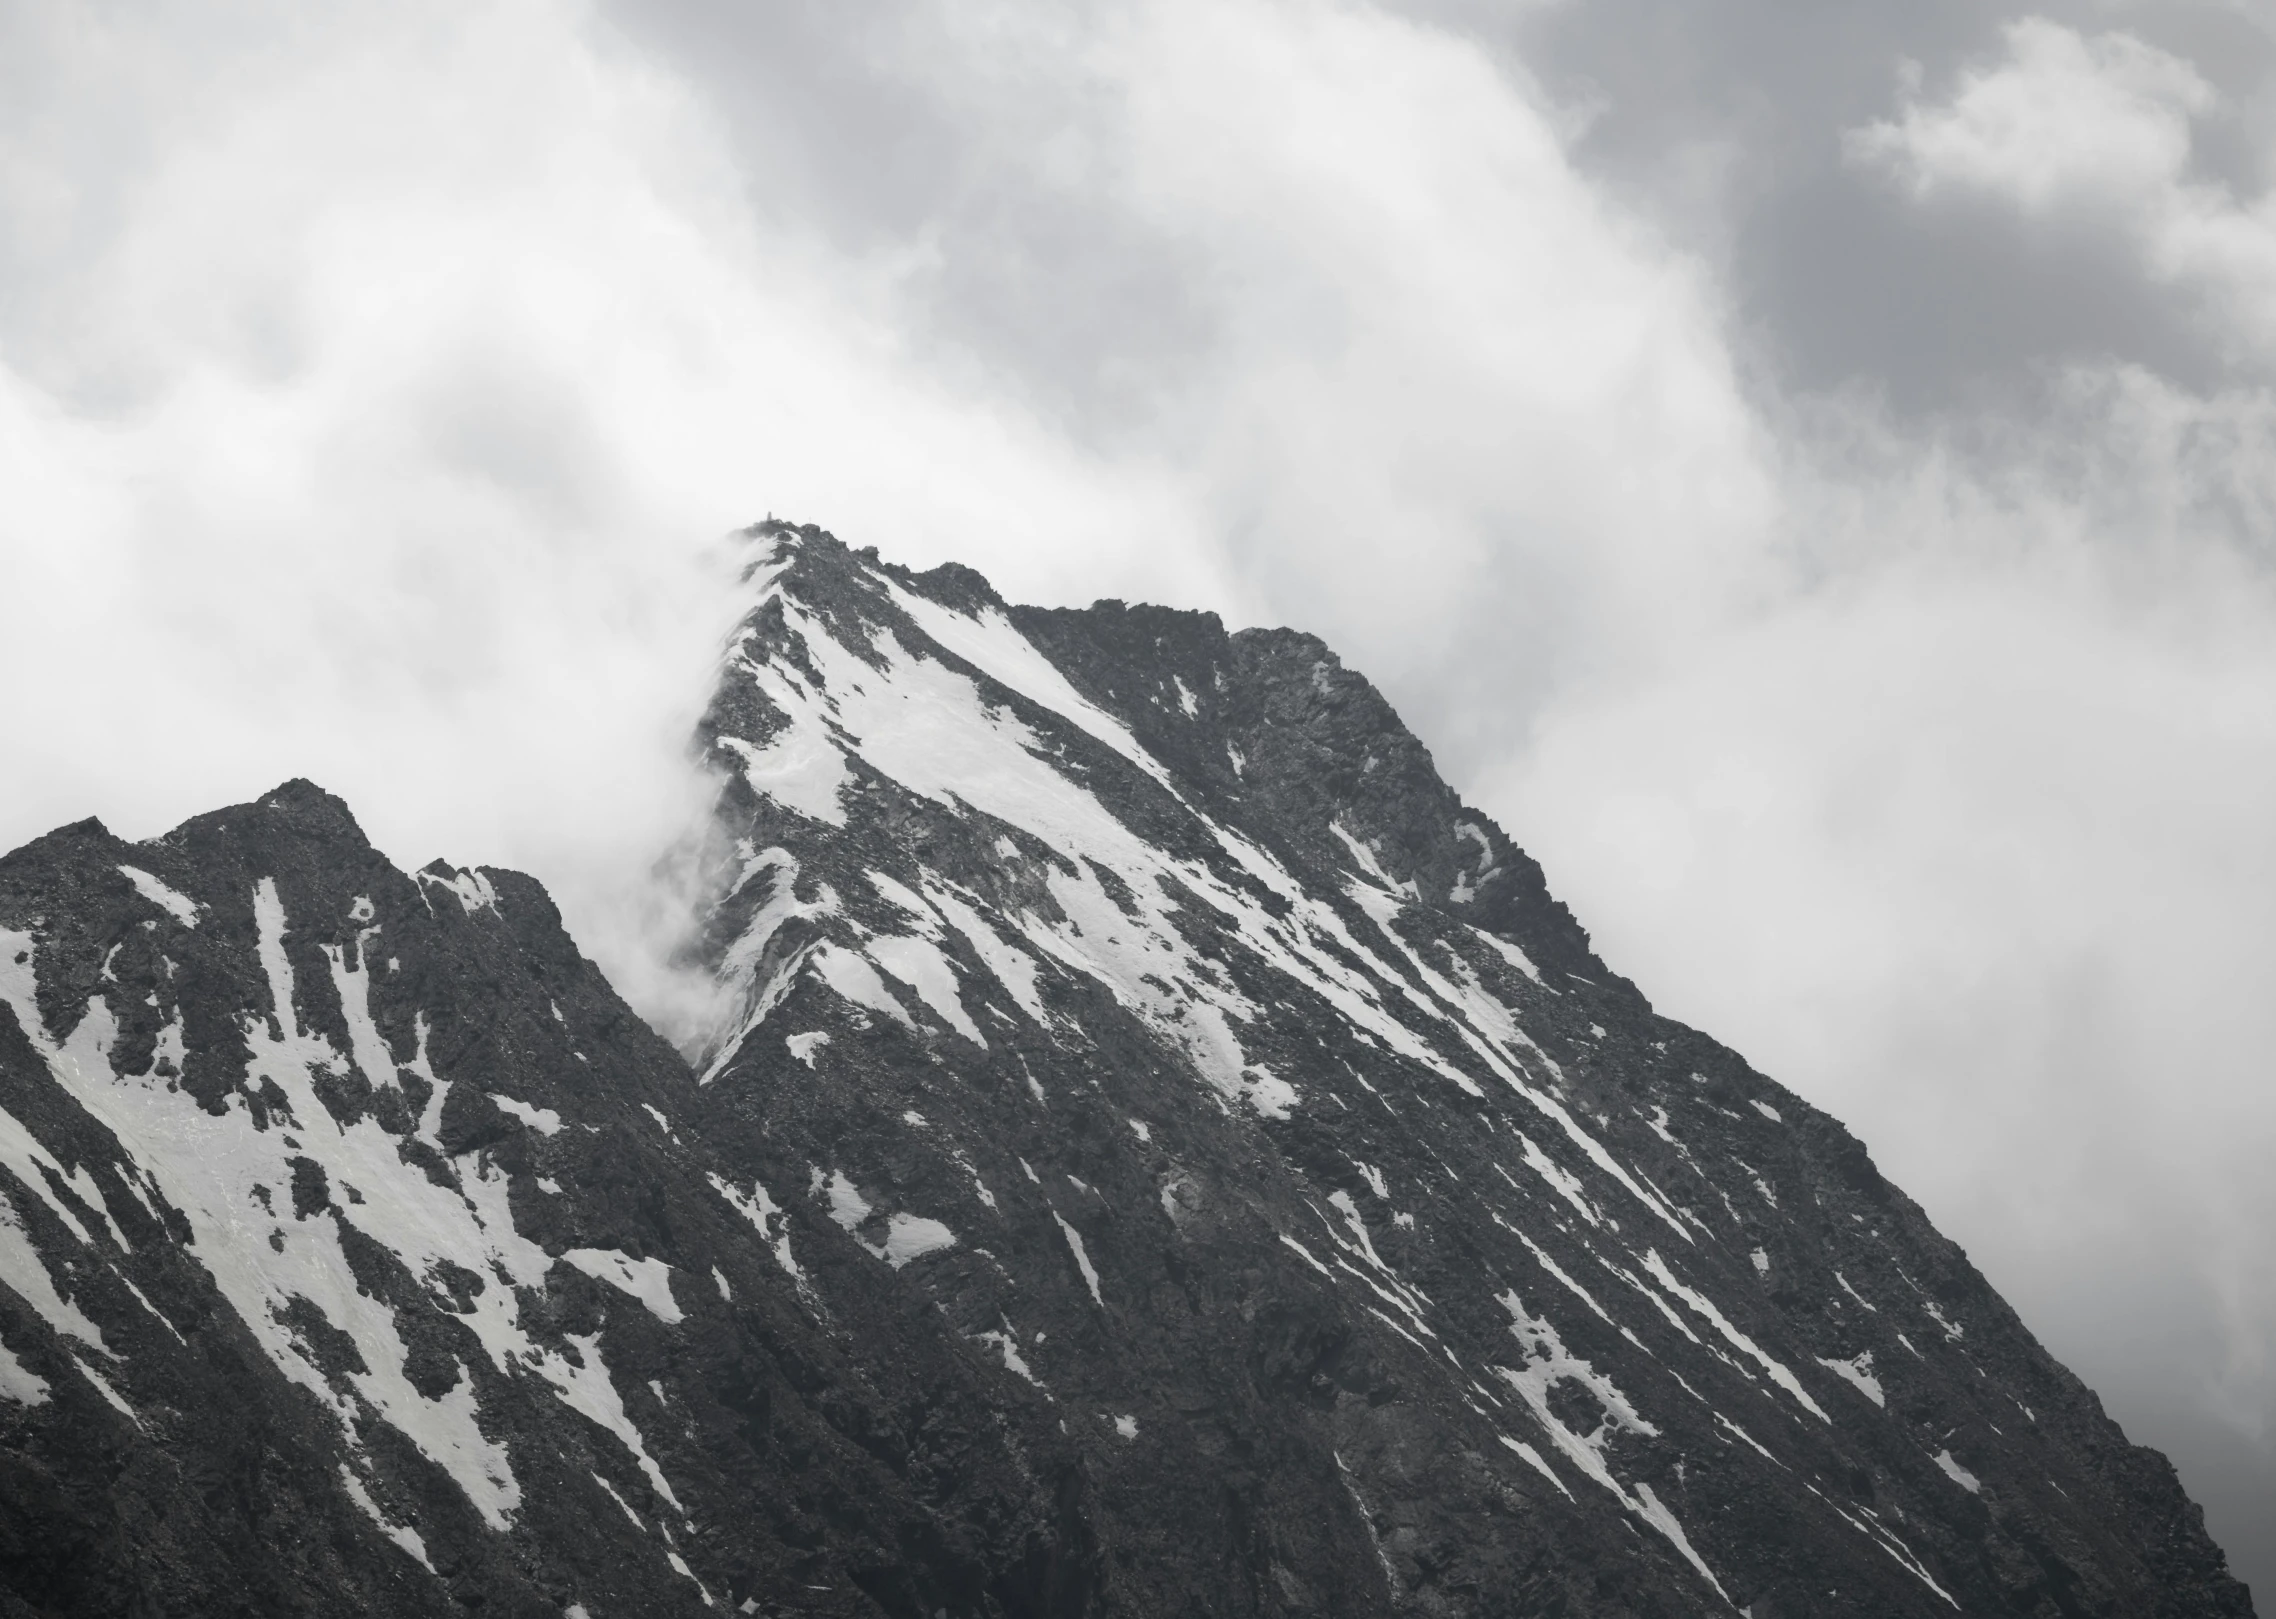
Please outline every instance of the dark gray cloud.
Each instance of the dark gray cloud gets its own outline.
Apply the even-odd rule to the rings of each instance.
[[[2205,311],[2145,285],[2121,243],[2093,220],[2026,225],[2005,208],[1969,200],[1922,208],[1878,178],[1835,166],[1819,171],[1761,207],[1740,244],[1734,267],[1746,317],[1776,373],[1792,386],[1815,391],[1864,386],[1905,413],[2010,413],[2044,409],[2047,371],[2076,362],[2143,364],[2191,388],[2212,387],[2230,379]]]
[[[1862,386],[1907,414],[2035,409],[2044,398],[2046,372],[2072,363],[2135,362],[2196,388],[2270,375],[2269,353],[2239,353],[2220,330],[2220,311],[2154,282],[2107,221],[2069,217],[2027,222],[2005,207],[1965,199],[1923,206],[1845,152],[1844,133],[1889,116],[1909,87],[1932,97],[2001,51],[2003,28],[2022,14],[1953,1],[1896,8],[1863,0],[1805,8],[1752,0],[1701,7],[1646,0],[1530,7],[1498,25],[1481,9],[1448,0],[1425,9],[1491,40],[1504,59],[1589,116],[1575,158],[1666,221],[1681,240],[1721,259],[1741,335],[1776,387],[1817,391]],[[2211,3],[2129,7],[2051,2],[2028,11],[2089,32],[2118,26],[2193,63],[2222,94],[2195,129],[2193,174],[2252,197],[2271,184],[2268,121],[2276,112],[2276,24],[2242,7]]]

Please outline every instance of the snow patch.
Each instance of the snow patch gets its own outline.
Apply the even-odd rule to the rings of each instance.
[[[1579,1179],[1554,1161],[1523,1132],[1516,1132],[1523,1151],[1523,1160],[1592,1226],[1602,1225],[1601,1216],[1587,1199]]]
[[[671,1294],[669,1265],[654,1258],[633,1259],[618,1250],[572,1249],[560,1255],[561,1261],[616,1288],[642,1303],[658,1320],[668,1325],[680,1324],[684,1316]]]
[[[816,900],[803,902],[796,897],[799,863],[779,846],[757,852],[745,844],[742,869],[732,890],[737,893],[762,874],[774,874],[767,897],[723,957],[716,977],[732,993],[736,1010],[726,1022],[700,1080],[706,1084],[716,1077],[743,1042],[787,996],[808,953],[797,949],[779,958],[769,949],[783,926],[791,921],[834,913],[838,908],[837,898],[827,885],[818,885]]]
[[[1418,898],[1417,890],[1413,882],[1394,879],[1381,864],[1375,849],[1371,844],[1354,836],[1337,821],[1331,821],[1329,829],[1344,845],[1363,874],[1381,889],[1408,899]]]
[[[753,1225],[768,1244],[781,1268],[795,1280],[803,1283],[806,1277],[792,1254],[786,1213],[773,1201],[763,1183],[753,1180],[750,1194],[743,1194],[717,1174],[707,1173],[707,1180],[722,1198]]]
[[[339,1471],[346,1493],[374,1524],[383,1536],[416,1560],[431,1574],[435,1571],[426,1551],[422,1537],[413,1529],[390,1522],[346,1463],[341,1463]]]
[[[1011,1328],[1007,1320],[1003,1320],[1003,1330],[990,1330],[973,1335],[976,1341],[989,1344],[999,1350],[1006,1368],[1039,1389],[1044,1387],[1019,1351],[1016,1333]]]
[[[861,1236],[858,1228],[873,1214],[873,1207],[843,1172],[834,1171],[824,1180],[822,1188],[829,1200],[831,1218],[862,1247],[897,1270],[923,1255],[956,1245],[958,1238],[943,1222],[898,1211],[887,1218],[885,1241],[873,1244]]]
[[[1022,634],[1000,610],[987,606],[975,617],[919,597],[888,578],[882,580],[897,604],[931,639],[1001,685],[1069,721],[1132,763],[1177,796],[1169,773],[1140,745],[1122,722],[1081,695],[1054,664]]]
[[[881,872],[870,871],[863,873],[871,886],[883,897],[907,914],[916,925],[919,933],[928,938],[937,939],[941,936],[941,919],[926,900],[893,877]]]
[[[922,1255],[955,1246],[958,1240],[954,1232],[940,1220],[897,1212],[889,1218],[885,1242],[880,1249],[872,1249],[896,1271]]]
[[[35,1406],[46,1402],[49,1397],[49,1386],[46,1381],[26,1368],[7,1345],[0,1343],[0,1397],[26,1406]]]
[[[194,929],[198,924],[200,905],[163,882],[153,874],[131,865],[120,864],[116,869],[130,881],[143,898],[167,911],[183,926]]]
[[[401,1089],[401,1078],[390,1047],[378,1030],[369,1008],[369,962],[364,951],[376,929],[366,929],[357,937],[354,966],[349,964],[345,947],[329,944],[321,947],[350,1035],[350,1054],[359,1070],[374,1087]]]
[[[675,1572],[695,1585],[701,1599],[707,1607],[716,1607],[717,1603],[677,1550],[666,1550],[666,1559]]]
[[[1001,938],[962,894],[942,886],[928,885],[928,897],[950,924],[961,934],[1025,1015],[1041,1026],[1048,1027],[1050,1021],[1036,987],[1041,968],[1034,958]]]
[[[108,1225],[109,1213],[91,1176],[82,1164],[66,1175],[59,1161],[11,1114],[0,1108],[0,1165],[7,1167],[24,1187],[36,1195],[82,1244],[91,1244],[94,1240],[75,1212],[53,1191],[42,1169],[73,1190],[91,1210],[99,1210]],[[30,1000],[18,1001],[10,995],[21,1019]],[[5,946],[7,935],[0,931],[0,948]],[[121,1236],[118,1244],[123,1250],[127,1246]]]
[[[1961,1465],[1947,1448],[1939,1452],[1933,1459],[1938,1467],[1954,1482],[1971,1494],[1979,1494],[1981,1490],[1981,1481]]]
[[[1734,1326],[1710,1300],[1677,1279],[1655,1250],[1649,1250],[1644,1260],[1645,1269],[1669,1291],[1689,1306],[1719,1332],[1732,1346],[1758,1363],[1773,1380],[1802,1406],[1823,1421],[1830,1422],[1831,1418],[1809,1395],[1798,1379],[1790,1370],[1770,1356]]]
[[[1729,1597],[1700,1555],[1692,1548],[1679,1522],[1640,1480],[1632,1492],[1612,1474],[1606,1453],[1609,1436],[1620,1429],[1651,1438],[1659,1430],[1642,1417],[1621,1389],[1584,1359],[1570,1353],[1552,1323],[1527,1311],[1519,1294],[1512,1288],[1497,1298],[1511,1316],[1511,1332],[1522,1348],[1520,1367],[1497,1366],[1492,1370],[1520,1396],[1556,1449],[1584,1474],[1665,1538],[1727,1602]],[[1596,1426],[1586,1434],[1574,1431],[1551,1407],[1551,1392],[1561,1383],[1574,1383],[1591,1395],[1600,1414]]]
[[[826,985],[850,1003],[877,1011],[914,1030],[915,1024],[903,1004],[888,990],[876,969],[868,959],[832,944],[823,944],[816,949],[812,958],[814,969]]]
[[[98,1327],[70,1300],[63,1296],[16,1209],[4,1194],[0,1192],[0,1279],[60,1335],[72,1338],[114,1361],[120,1357],[107,1346]]]
[[[1493,950],[1507,963],[1537,985],[1547,988],[1537,967],[1520,947],[1488,931],[1474,927],[1469,930],[1473,936]]]
[[[745,660],[743,666],[789,720],[760,746],[738,737],[722,734],[718,745],[739,756],[743,778],[755,793],[806,818],[837,827],[846,825],[841,795],[851,778],[844,754],[825,726],[812,714],[812,705],[794,672]],[[791,692],[798,693],[794,700],[783,700]]]
[[[499,1109],[519,1119],[527,1126],[548,1137],[558,1134],[563,1127],[560,1114],[556,1110],[537,1106],[496,1092],[485,1093]]]
[[[1053,1210],[1053,1218],[1059,1227],[1095,1304],[1103,1306],[1099,1277],[1089,1258],[1082,1237],[1063,1217]]]
[[[426,871],[415,874],[422,883],[440,887],[454,896],[461,905],[463,913],[470,916],[480,910],[496,910],[496,892],[486,874],[478,869],[460,869],[451,871],[448,876]]]
[[[1508,1227],[1504,1228],[1513,1230],[1538,1264],[1578,1299],[1593,1313],[1608,1324],[1612,1324],[1612,1319],[1585,1287],[1572,1277],[1550,1256],[1546,1253],[1526,1234]]]
[[[604,1478],[596,1472],[589,1474],[604,1492],[611,1498],[637,1530],[645,1534],[647,1530],[644,1522],[618,1491]]]
[[[1885,1391],[1872,1370],[1873,1354],[1868,1350],[1849,1360],[1840,1360],[1818,1357],[1818,1363],[1851,1384],[1878,1407],[1886,1408]]]
[[[922,937],[881,936],[867,942],[865,953],[896,978],[912,987],[923,1002],[941,1019],[974,1044],[986,1049],[987,1042],[962,1005],[958,979],[946,955],[931,941]]]

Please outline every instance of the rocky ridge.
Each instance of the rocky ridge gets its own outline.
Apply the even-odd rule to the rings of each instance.
[[[721,779],[695,963],[717,978],[726,1014],[685,1060],[643,1025],[571,943],[538,883],[502,870],[393,870],[335,800],[303,782],[133,845],[81,822],[0,862],[0,1613],[798,1613],[932,1615],[2250,1614],[2166,1462],[2125,1437],[1848,1133],[1608,971],[1522,850],[1450,790],[1377,692],[1313,638],[1152,607],[1014,608],[966,568],[912,575],[811,529],[768,523],[745,535],[744,613],[698,739]]]

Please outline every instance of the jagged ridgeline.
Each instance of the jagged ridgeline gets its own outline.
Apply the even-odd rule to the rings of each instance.
[[[1610,973],[1528,858],[1449,789],[1379,695],[1315,639],[1156,608],[1009,608],[969,569],[910,574],[813,531],[769,523],[744,536],[746,608],[698,742],[722,779],[698,963],[718,977],[724,1018],[683,1062],[581,958],[536,882],[504,871],[392,870],[337,802],[304,782],[131,846],[83,822],[0,862],[0,1612],[1067,1615],[2249,1615],[2165,1460],[2132,1445],[1846,1132]]]

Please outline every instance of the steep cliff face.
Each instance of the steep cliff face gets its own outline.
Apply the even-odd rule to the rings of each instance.
[[[799,1283],[761,1199],[687,1142],[697,1090],[685,1066],[577,953],[538,884],[513,872],[391,869],[337,801],[300,782],[146,844],[126,844],[89,821],[0,860],[0,1574],[0,1610],[40,1614],[665,1613],[1082,1611],[1090,1582],[1075,1461],[1056,1432],[997,1413],[963,1350],[827,1221],[798,1229]]]
[[[1075,613],[1007,607],[968,569],[909,575],[807,529],[748,534],[747,608],[700,737],[722,780],[700,958],[728,1011],[689,1061],[644,1027],[574,947],[536,882],[502,870],[392,869],[335,800],[303,782],[134,845],[83,822],[0,859],[0,1614],[337,1613],[1052,1615],[2248,1615],[2164,1460],[2132,1445],[1840,1126],[1650,1005],[1600,962],[1533,862],[1450,790],[1378,694],[1312,638],[1113,602]]]
[[[1227,634],[1212,616],[1106,603],[1078,612],[1008,607],[969,569],[909,575],[810,530],[770,524],[748,535],[750,603],[702,737],[722,770],[720,887],[702,950],[735,1007],[699,1061],[698,1131],[785,1210],[827,1214],[994,1364],[1000,1405],[1057,1417],[1081,1453],[1102,1567],[1099,1611],[1229,1613],[2243,1614],[2251,1610],[2165,1462],[2125,1438],[1845,1130],[1700,1033],[1666,1019],[1599,961],[1532,861],[1449,789],[1379,695],[1315,639],[1282,630]]]

